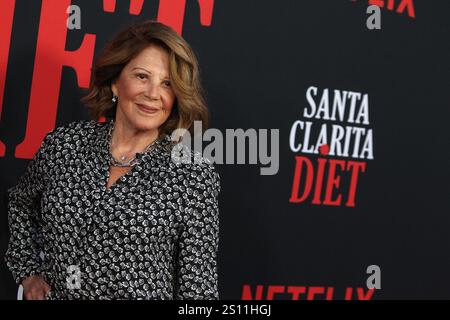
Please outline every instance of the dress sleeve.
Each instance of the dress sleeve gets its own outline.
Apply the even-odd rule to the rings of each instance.
[[[38,151],[28,165],[25,172],[20,178],[17,184],[8,190],[8,218],[10,235],[8,248],[5,254],[5,261],[8,268],[10,269],[17,284],[21,284],[22,280],[29,276],[42,273],[41,266],[42,262],[40,256],[42,242],[39,221],[40,217],[39,210],[41,194],[48,180],[47,176],[50,139],[50,134],[47,134]]]
[[[218,286],[217,258],[219,239],[219,215],[218,198],[220,191],[220,178],[213,165],[209,163],[204,163],[196,165],[194,170],[190,174],[190,178],[186,184],[187,203],[185,215],[183,223],[183,229],[179,238],[177,259],[176,264],[175,293],[174,298],[179,300],[190,299],[212,300],[219,299]]]

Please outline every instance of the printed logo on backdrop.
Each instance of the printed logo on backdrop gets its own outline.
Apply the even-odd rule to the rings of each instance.
[[[289,139],[289,147],[294,154],[295,164],[293,171],[293,182],[289,202],[298,204],[306,202],[316,205],[355,207],[357,203],[358,189],[367,172],[368,162],[374,160],[373,139],[373,130],[370,125],[369,108],[369,94],[338,89],[320,88],[312,86],[306,90],[306,100],[305,105],[302,109],[301,117],[292,124]]]
[[[377,265],[371,265],[366,268],[366,275],[368,275],[366,282],[366,287],[360,286],[350,286],[344,287],[328,286],[288,285],[259,284],[255,285],[249,284],[243,284],[241,296],[241,300],[276,300],[280,299],[289,300],[370,300],[374,297],[375,290],[381,290],[381,268]]]
[[[414,2],[414,0],[358,0],[350,0],[353,2],[367,2],[368,6],[377,6],[385,9],[389,11],[394,11],[398,14],[402,14],[406,13],[408,17],[415,19],[416,17]]]

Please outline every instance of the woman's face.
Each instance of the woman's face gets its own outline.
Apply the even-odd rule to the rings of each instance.
[[[116,114],[116,122],[120,122],[127,127],[132,129],[148,131],[157,130],[166,121],[170,114],[176,97],[172,89],[169,74],[169,58],[167,53],[162,48],[155,46],[149,46],[141,52],[125,66],[118,78],[112,85],[112,91],[118,98],[118,102]]]

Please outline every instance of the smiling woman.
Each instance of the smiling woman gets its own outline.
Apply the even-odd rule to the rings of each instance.
[[[9,190],[9,204],[8,208],[11,238],[5,260],[17,282],[23,285],[25,299],[218,299],[217,259],[219,224],[218,196],[220,191],[219,176],[210,162],[193,154],[197,161],[183,164],[171,162],[171,153],[174,143],[169,135],[176,129],[191,129],[196,119],[206,127],[208,114],[202,94],[196,58],[190,46],[174,31],[161,23],[148,21],[131,26],[118,34],[99,55],[95,63],[89,92],[82,100],[89,108],[95,120],[105,115],[107,122],[80,121],[58,128],[47,135],[41,147],[17,185]],[[43,262],[38,256],[42,252],[44,256]]]
[[[134,98],[134,103],[153,107],[149,94],[154,94],[157,89],[162,92],[165,100],[174,96],[173,107],[167,120],[160,128],[160,133],[169,133],[178,128],[191,128],[193,120],[201,120],[205,129],[208,125],[208,113],[203,96],[203,91],[200,81],[198,63],[195,55],[187,42],[169,27],[159,23],[149,21],[131,27],[118,34],[106,47],[96,60],[93,72],[94,76],[87,96],[81,100],[90,107],[91,115],[95,120],[102,116],[111,117],[116,117],[116,110],[120,103],[110,104],[114,95],[123,93],[124,97],[118,96],[117,102],[123,97],[128,104]],[[131,97],[126,85],[130,85],[133,80],[135,85],[132,92],[135,96]],[[122,92],[116,91],[122,87]],[[153,84],[159,84],[155,88]]]
[[[116,122],[125,124],[129,126],[133,126],[141,130],[153,130],[156,138],[158,133],[157,129],[166,121],[172,110],[175,98],[175,95],[170,85],[170,79],[167,72],[169,68],[168,53],[163,49],[156,46],[149,46],[127,64],[117,79],[112,83],[112,91],[118,101],[118,107],[116,113]]]

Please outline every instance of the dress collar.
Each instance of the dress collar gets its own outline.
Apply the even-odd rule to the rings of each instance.
[[[136,158],[139,160],[137,165],[142,162],[147,162],[153,159],[159,159],[166,158],[171,156],[171,150],[175,143],[171,139],[170,135],[163,134],[155,140],[150,148],[144,152],[136,154]],[[111,119],[102,124],[98,129],[98,134],[96,139],[94,145],[93,151],[97,153],[97,156],[100,156],[109,163],[109,159],[110,155],[109,152],[112,130],[115,121]]]

